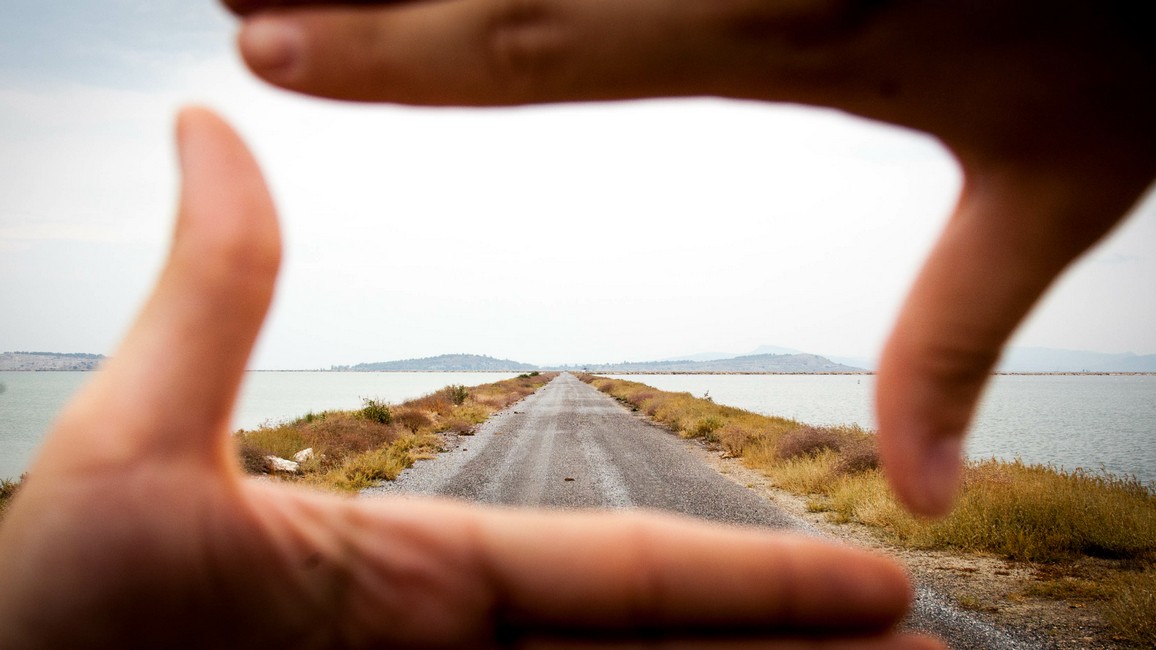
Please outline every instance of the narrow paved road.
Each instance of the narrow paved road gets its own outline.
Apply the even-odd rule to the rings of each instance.
[[[791,529],[819,534],[811,527],[773,506],[770,502],[727,479],[691,455],[682,440],[636,416],[612,399],[565,373],[533,395],[487,421],[472,437],[459,437],[457,447],[406,471],[395,481],[365,491],[366,496],[401,493],[449,496],[475,502],[556,508],[649,508],[669,511],[725,523]],[[966,612],[962,612],[929,589],[919,588],[910,626],[950,640],[949,645],[956,650],[1036,648],[1040,645],[1013,639]]]
[[[702,463],[691,461],[682,441],[624,410],[618,403],[566,373],[513,408],[490,419],[474,436],[461,438],[457,448],[402,474],[398,480],[383,487],[382,491],[445,495],[483,503],[560,508],[617,508],[640,507],[665,510],[729,523],[778,527],[792,526],[794,522],[766,501],[729,481]]]

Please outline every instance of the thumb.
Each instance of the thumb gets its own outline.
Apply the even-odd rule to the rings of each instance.
[[[234,131],[221,119],[205,109],[187,108],[178,117],[177,136],[183,187],[174,239],[167,263],[149,299],[123,342],[96,380],[69,406],[41,458],[61,462],[71,459],[84,463],[131,462],[145,455],[196,455],[217,463],[229,458],[223,436],[249,356],[271,301],[280,258],[280,239],[274,206],[254,159]]]
[[[902,501],[917,514],[940,517],[950,509],[961,473],[962,440],[983,388],[998,359],[1001,348],[1036,301],[1065,267],[1119,221],[1156,172],[1151,165],[1110,165],[1101,159],[1067,164],[1061,169],[1034,164],[964,165],[966,181],[960,203],[914,285],[885,348],[877,376],[877,405],[880,449],[889,480]]]

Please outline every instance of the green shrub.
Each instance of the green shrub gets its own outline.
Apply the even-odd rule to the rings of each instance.
[[[450,385],[443,389],[443,391],[451,403],[460,407],[469,397],[469,390],[463,385]]]
[[[393,419],[392,413],[389,407],[386,403],[370,398],[363,398],[363,407],[360,412],[363,418],[372,422],[385,425],[391,424]]]

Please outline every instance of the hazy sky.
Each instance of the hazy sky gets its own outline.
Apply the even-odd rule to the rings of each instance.
[[[706,99],[477,111],[351,106],[305,99],[267,88],[247,75],[232,48],[234,21],[211,0],[0,0],[6,19],[0,23],[0,349],[110,353],[146,293],[165,253],[177,194],[171,131],[175,108],[190,101],[215,107],[234,123],[256,151],[274,190],[285,224],[287,252],[277,299],[253,363],[256,368],[305,368],[463,352],[541,363],[641,360],[716,350],[744,352],[768,343],[831,355],[875,355],[912,278],[955,201],[961,178],[953,160],[932,139],[825,111]],[[1156,201],[1149,200],[1117,233],[1070,272],[1017,336],[1017,345],[1156,354]]]

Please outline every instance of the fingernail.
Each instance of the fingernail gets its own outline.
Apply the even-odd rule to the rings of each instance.
[[[954,502],[962,469],[962,442],[960,438],[951,437],[937,439],[924,449],[922,469],[925,478],[920,507],[922,513],[931,516],[943,516],[949,512]]]
[[[258,16],[247,21],[239,37],[240,47],[246,61],[254,69],[263,73],[283,76],[289,73],[299,62],[304,46],[304,39],[300,30],[288,20],[273,16]]]

